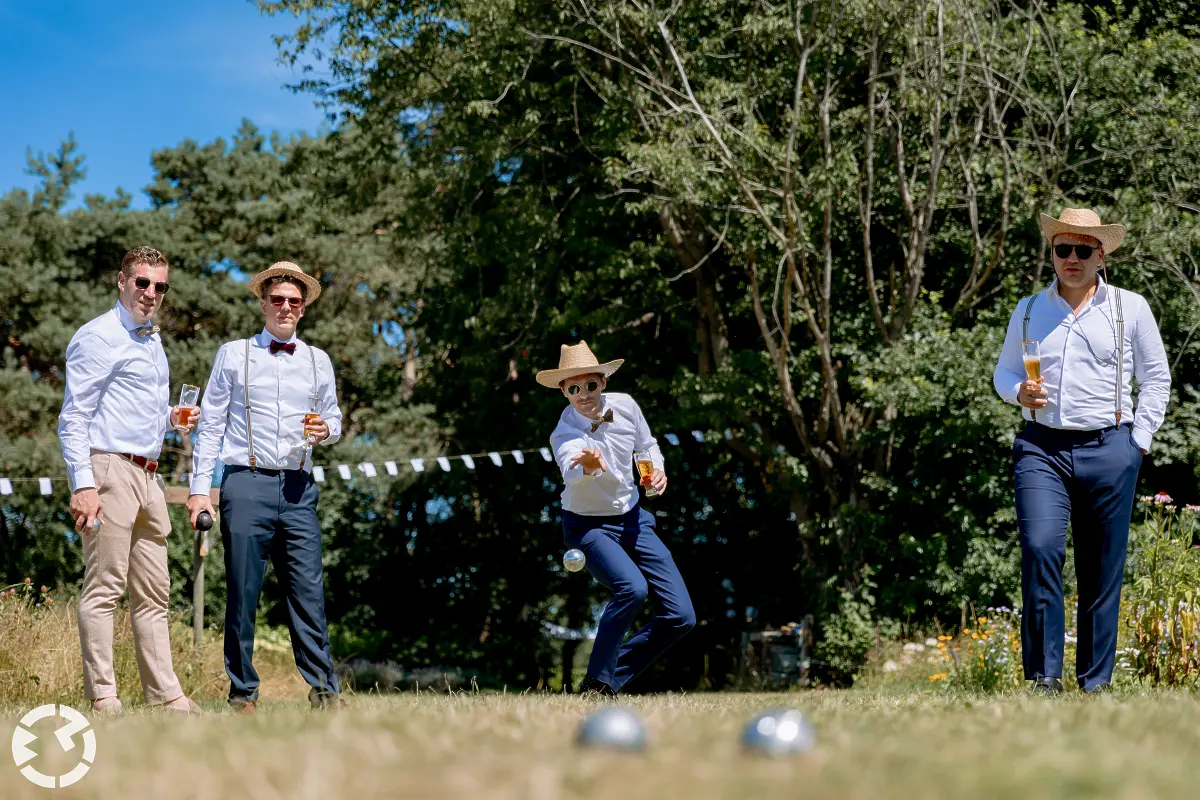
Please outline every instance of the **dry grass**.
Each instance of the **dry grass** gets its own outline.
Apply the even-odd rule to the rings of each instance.
[[[37,606],[30,602],[37,593],[33,588],[0,601],[0,704],[32,707],[45,702],[61,702],[83,708],[82,664],[75,607],[71,605],[46,605],[44,595]],[[171,637],[174,667],[186,694],[199,701],[224,699],[229,684],[224,672],[221,631],[207,631],[204,647],[195,649],[191,628],[176,620]],[[290,652],[280,653],[263,647],[256,655],[255,664],[264,680],[263,694],[267,699],[301,698],[309,691],[296,670]],[[143,703],[127,609],[120,607],[117,612],[114,631],[114,664],[121,700],[127,705]]]
[[[348,712],[315,715],[293,700],[267,703],[256,717],[238,717],[219,708],[204,718],[179,718],[145,710],[99,721],[96,766],[78,785],[56,793],[65,798],[346,798],[409,797],[535,800],[578,798],[957,798],[1195,798],[1195,754],[1200,751],[1200,697],[1181,693],[1072,697],[1048,701],[1015,694],[985,697],[936,692],[895,694],[849,691],[782,695],[728,694],[647,697],[622,700],[644,715],[650,736],[650,749],[640,756],[577,751],[571,743],[577,724],[596,703],[565,696],[438,694],[352,697]],[[741,754],[737,745],[738,730],[752,712],[781,702],[803,709],[818,732],[818,749],[806,757],[767,762]],[[6,798],[40,797],[42,791],[22,781],[8,762],[0,770]],[[55,739],[43,736],[39,744],[44,772],[55,772]],[[0,709],[11,723],[23,709]]]

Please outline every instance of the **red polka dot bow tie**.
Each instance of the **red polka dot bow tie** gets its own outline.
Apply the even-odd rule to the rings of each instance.
[[[284,343],[274,340],[270,341],[270,353],[273,355],[281,351],[285,352],[289,355],[294,354],[296,347],[295,343]]]

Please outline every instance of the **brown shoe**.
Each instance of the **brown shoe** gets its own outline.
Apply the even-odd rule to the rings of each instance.
[[[101,698],[92,701],[91,708],[94,713],[103,714],[116,714],[121,712],[123,707],[121,702],[116,696],[111,697]]]
[[[341,698],[340,693],[328,692],[320,692],[314,687],[309,692],[308,697],[312,710],[321,710],[338,711],[346,709],[346,702]]]
[[[229,704],[236,714],[248,715],[257,713],[257,701],[246,699],[237,701],[230,699]]]
[[[168,703],[162,705],[161,707],[168,710],[188,714],[200,715],[204,712],[199,705],[184,695]]]

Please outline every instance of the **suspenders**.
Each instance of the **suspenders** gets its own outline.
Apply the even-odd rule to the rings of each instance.
[[[1120,289],[1109,284],[1105,284],[1111,293],[1109,301],[1111,310],[1111,297],[1116,296],[1116,317],[1117,355],[1115,393],[1115,416],[1116,424],[1120,426],[1123,414],[1122,407],[1124,333],[1123,309]],[[1031,296],[1025,310],[1022,332],[1022,342],[1030,341],[1028,331],[1032,309],[1039,295],[1035,294]],[[1031,410],[1031,418],[1036,422],[1036,411]]]
[[[246,338],[245,344],[244,377],[243,381],[244,387],[244,399],[247,433],[248,455],[249,466],[252,471],[256,471],[256,458],[254,454],[251,407],[249,393],[249,374],[251,347],[251,338]],[[315,363],[315,354],[312,347],[308,345],[313,376],[313,395],[317,395],[317,375]],[[302,454],[299,468],[303,468],[306,456]]]

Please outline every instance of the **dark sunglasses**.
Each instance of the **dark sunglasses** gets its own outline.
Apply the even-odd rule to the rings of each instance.
[[[1054,253],[1060,259],[1064,260],[1070,257],[1072,250],[1074,250],[1080,260],[1086,260],[1091,257],[1096,248],[1090,245],[1078,244],[1067,244],[1063,243],[1054,245]]]
[[[269,300],[275,307],[282,307],[286,302],[291,308],[296,309],[300,308],[303,303],[303,299],[298,297],[287,297],[276,295],[270,295]]]
[[[584,384],[571,384],[566,387],[567,393],[571,396],[576,396],[584,388]],[[595,380],[591,380],[586,383],[586,389],[588,393],[592,393],[596,391],[600,385],[598,381]]]
[[[152,282],[147,277],[136,277],[133,282],[137,288],[144,291],[150,287]],[[157,294],[164,295],[169,291],[169,285],[167,282],[153,282]]]

